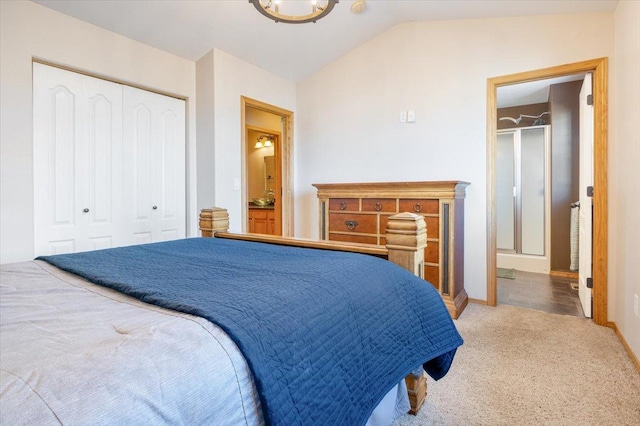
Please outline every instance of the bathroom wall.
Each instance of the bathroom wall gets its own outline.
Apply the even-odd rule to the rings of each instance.
[[[553,122],[551,141],[552,174],[551,203],[551,270],[568,271],[570,263],[570,224],[571,204],[579,199],[579,94],[582,84],[582,80],[565,83],[551,85],[549,99],[551,118]]]
[[[265,133],[258,131],[248,130],[247,147],[247,198],[249,202],[254,198],[260,198],[264,196],[265,187],[264,186],[264,159],[265,157],[274,155],[274,147],[255,148],[255,144],[258,138]]]

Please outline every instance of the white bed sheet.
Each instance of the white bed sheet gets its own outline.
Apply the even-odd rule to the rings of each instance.
[[[148,305],[111,290],[94,285],[43,262],[35,261],[2,266],[0,274],[0,420],[6,424],[191,424],[262,424],[262,417],[258,399],[247,364],[231,339],[220,329],[204,319]]]

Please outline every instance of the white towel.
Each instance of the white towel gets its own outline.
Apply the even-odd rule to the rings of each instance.
[[[570,236],[570,271],[578,271],[579,259],[579,216],[580,206],[579,202],[571,204]]]

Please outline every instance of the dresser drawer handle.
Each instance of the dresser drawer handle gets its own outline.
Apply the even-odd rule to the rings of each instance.
[[[347,207],[347,203],[345,202],[340,202],[339,206],[340,210],[345,210]]]
[[[422,205],[418,203],[414,204],[413,208],[416,213],[420,213],[422,210]]]
[[[346,220],[345,223],[346,227],[350,230],[354,230],[358,224],[358,222],[356,221]]]
[[[374,207],[376,211],[380,211],[382,208],[382,204],[378,202],[376,203],[375,203]]]

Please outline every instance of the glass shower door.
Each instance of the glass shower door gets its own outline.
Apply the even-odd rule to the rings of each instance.
[[[546,208],[545,199],[547,167],[546,160],[546,126],[528,127],[499,132],[497,137],[496,190],[497,228],[497,249],[502,252],[541,256],[545,256],[545,231],[546,221],[545,214]]]
[[[521,129],[520,147],[521,155],[520,167],[521,171],[520,175],[521,231],[521,239],[520,252],[523,254],[544,256],[545,251],[545,147],[544,128]]]
[[[496,186],[496,201],[497,231],[497,248],[502,251],[509,252],[516,252],[515,234],[516,222],[515,197],[516,193],[515,146],[515,130],[510,132],[498,134],[497,139]]]

